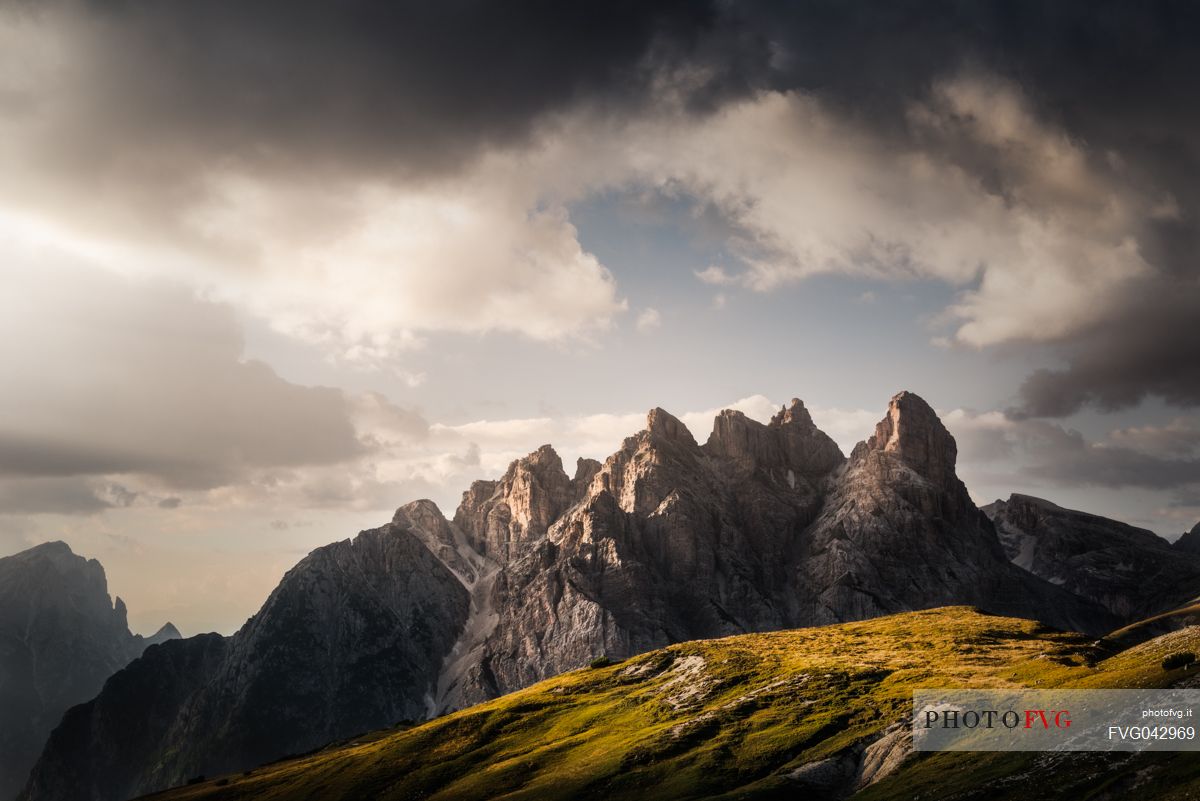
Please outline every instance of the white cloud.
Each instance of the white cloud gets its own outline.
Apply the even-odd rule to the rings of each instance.
[[[639,314],[636,321],[636,328],[641,333],[648,333],[657,329],[661,326],[661,315],[657,309],[651,308],[645,308]]]
[[[897,151],[895,143],[876,140],[804,95],[771,93],[725,108],[705,124],[665,134],[655,162],[660,180],[673,180],[715,204],[745,233],[739,251],[745,269],[733,275],[716,267],[696,274],[708,284],[738,283],[762,292],[823,272],[900,279],[929,276],[965,289],[948,312],[958,321],[957,340],[972,345],[1061,337],[1095,320],[1130,282],[1148,271],[1134,243],[1138,223],[1154,210],[1157,200],[1140,195],[1115,175],[1091,164],[1084,147],[1035,117],[1014,85],[968,75],[939,85],[926,104],[913,109],[910,121],[915,136],[928,142],[927,148]],[[988,188],[971,162],[975,151],[987,151],[987,168],[999,171],[1002,188]]]
[[[1136,247],[1136,234],[1144,220],[1161,213],[1163,198],[1146,194],[1109,161],[1035,115],[1017,86],[986,75],[964,74],[938,83],[908,114],[910,145],[869,133],[803,93],[768,92],[728,105],[701,121],[677,113],[666,103],[655,116],[625,122],[583,113],[556,122],[530,150],[526,176],[551,197],[568,200],[615,187],[651,188],[671,196],[691,196],[719,211],[732,227],[733,267],[711,265],[693,274],[706,285],[767,292],[824,272],[888,280],[937,279],[962,290],[944,314],[955,341],[974,346],[1065,337],[1100,318],[1149,268]],[[714,307],[723,307],[727,294],[714,298]]]
[[[423,332],[514,332],[547,342],[605,329],[625,306],[610,272],[580,246],[575,229],[562,206],[534,209],[535,200],[514,177],[515,162],[497,157],[467,180],[406,188],[382,186],[311,187],[324,197],[311,203],[316,216],[332,191],[347,218],[332,230],[297,213],[297,197],[310,188],[256,183],[230,177],[218,183],[209,210],[201,210],[207,236],[246,246],[248,236],[258,243],[253,268],[224,281],[216,290],[271,321],[277,329],[307,341],[333,345],[348,359],[371,362],[418,343]]]
[[[736,283],[736,278],[732,276],[721,267],[716,265],[711,265],[703,270],[693,272],[702,283],[720,286]]]

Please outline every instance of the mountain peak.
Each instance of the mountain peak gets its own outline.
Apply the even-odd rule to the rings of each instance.
[[[531,476],[542,482],[555,485],[567,483],[570,478],[565,471],[561,458],[551,444],[544,444],[528,454],[513,461],[510,465],[500,483],[510,487],[514,484],[520,484],[528,481]]]
[[[1200,554],[1200,523],[1198,523],[1188,532],[1183,534],[1179,539],[1174,542],[1174,547],[1182,551]]]
[[[83,565],[88,562],[87,558],[75,554],[67,543],[59,540],[39,544],[15,555],[27,561],[42,560],[53,564],[62,569],[69,565]]]
[[[1061,510],[1064,508],[1048,500],[1035,496],[1019,493],[1011,493],[1007,503],[1014,503],[1054,510]]]
[[[545,535],[550,524],[574,501],[575,489],[571,479],[565,472],[561,458],[551,445],[547,444],[512,462],[502,479],[497,482],[474,482],[464,496],[454,518],[473,547],[482,554],[504,561],[519,554],[532,542]]]
[[[152,639],[160,641],[168,639],[177,639],[183,636],[174,624],[168,621],[152,636]]]
[[[814,425],[811,416],[801,400],[797,398],[792,398],[790,404],[782,406],[780,410],[772,418],[769,425],[774,426],[779,426],[794,423],[810,426]]]
[[[782,458],[776,436],[760,423],[749,418],[739,410],[724,409],[715,417],[713,429],[704,447],[706,453],[730,460],[749,469],[760,463],[771,466],[781,462]]]
[[[574,478],[572,480],[576,497],[582,494],[595,476],[602,468],[601,464],[598,460],[584,457],[578,457],[576,464],[576,470]]]
[[[548,466],[557,466],[561,471],[562,467],[561,458],[551,444],[543,444],[535,450],[519,461],[529,465]]]
[[[21,647],[0,649],[0,671],[5,696],[0,705],[3,734],[0,738],[0,798],[14,798],[37,757],[38,751],[66,710],[95,696],[112,674],[140,655],[145,640],[128,632],[126,603],[119,597],[110,598],[105,572],[99,561],[76,554],[64,541],[46,542],[10,556],[0,557],[0,642],[21,643]]]
[[[691,444],[694,448],[697,444],[692,434],[680,420],[660,407],[656,407],[647,414],[646,430],[654,439]]]
[[[145,647],[161,644],[168,641],[182,639],[182,635],[176,627],[171,623],[167,622],[158,630],[150,636],[144,639],[144,643]]]
[[[42,543],[27,550],[27,553],[40,553],[45,554],[58,553],[74,555],[72,550],[68,544],[61,540],[55,540]]]
[[[793,472],[790,484],[795,487],[795,473],[811,477],[824,475],[842,463],[845,459],[834,442],[816,427],[800,399],[793,399],[790,406],[783,406],[766,426],[736,410],[728,409],[721,411],[714,423],[714,429],[703,449],[709,454],[731,460],[743,468],[782,468]]]
[[[909,391],[901,391],[890,399],[887,415],[876,425],[875,433],[865,444],[867,450],[893,453],[919,473],[929,479],[943,485],[953,480],[957,453],[956,441],[942,423],[933,409],[923,398]]]
[[[393,522],[402,522],[406,520],[434,517],[444,519],[442,512],[435,502],[429,499],[419,499],[400,506],[393,516]]]
[[[511,481],[515,480],[520,484],[522,474],[528,474],[545,484],[557,486],[569,483],[570,477],[566,472],[561,458],[555,449],[549,444],[544,444],[526,456],[514,461],[511,465],[503,481]]]

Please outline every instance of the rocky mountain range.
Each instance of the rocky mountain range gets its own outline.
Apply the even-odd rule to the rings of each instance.
[[[476,655],[445,681],[439,708],[459,707],[502,694],[582,664],[597,656],[624,657],[673,642],[860,619],[898,611],[965,602],[1000,613],[1041,618],[1061,628],[1106,631],[1111,614],[1009,564],[986,517],[975,508],[954,472],[955,443],[929,406],[913,393],[897,394],[874,434],[845,459],[831,439],[816,428],[802,403],[795,401],[764,425],[733,411],[722,411],[707,442],[701,446],[678,420],[659,408],[649,413],[646,429],[628,440],[595,473],[586,493],[516,560],[508,563],[476,605],[490,620],[465,647]],[[565,486],[557,463],[541,459],[531,495],[508,495],[502,502],[520,517],[542,487]],[[474,517],[469,496],[455,520]],[[530,468],[517,463],[509,474]]]
[[[1056,628],[1103,634],[1157,601],[1066,577],[1052,565],[1061,549],[1047,547],[1043,561],[1015,564],[1005,544],[1042,532],[1016,513],[993,512],[997,525],[975,506],[955,473],[956,443],[924,399],[906,391],[895,396],[873,434],[845,457],[796,399],[765,425],[729,409],[718,416],[708,440],[701,445],[678,419],[659,409],[603,463],[580,459],[572,477],[549,445],[513,463],[501,480],[474,482],[449,521],[429,500],[403,506],[388,525],[316,550],[290,571],[259,612],[230,639],[207,634],[154,649],[112,678],[98,697],[71,710],[52,736],[21,797],[30,801],[78,799],[116,801],[206,775],[242,769],[364,731],[475,704],[604,657],[617,659],[687,640],[840,622],[953,604],[968,604],[990,613],[1036,619]],[[1178,583],[1200,585],[1200,572],[1181,571]],[[1158,548],[1135,533],[1129,548]]]
[[[149,639],[129,633],[125,603],[109,596],[105,572],[99,562],[78,556],[63,542],[49,542],[0,560],[0,798],[13,798],[20,790],[48,735],[67,709],[97,695],[106,679],[138,656],[150,645],[180,637],[169,622]]]
[[[1077,595],[1105,606],[1126,621],[1145,618],[1180,605],[1200,595],[1200,550],[1189,549],[1188,534],[1173,545],[1152,532],[1084,512],[1066,509],[1041,499],[1015,493],[1006,501],[999,500],[982,508],[993,522],[1006,553],[1015,564]]]

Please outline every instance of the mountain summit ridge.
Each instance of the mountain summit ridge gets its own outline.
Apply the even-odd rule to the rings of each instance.
[[[874,434],[864,443],[865,449],[894,454],[920,474],[943,487],[957,480],[955,469],[957,455],[957,445],[953,437],[941,422],[936,413],[922,398],[909,391],[901,391],[891,398],[886,416],[876,425]]]

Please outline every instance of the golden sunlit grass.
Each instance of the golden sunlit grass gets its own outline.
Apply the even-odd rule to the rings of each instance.
[[[964,607],[901,614],[857,623],[680,644],[608,666],[576,670],[502,698],[405,730],[380,732],[300,758],[168,792],[169,799],[493,799],[644,798],[680,798],[767,795],[786,785],[786,771],[878,737],[883,729],[907,716],[913,689],[955,687],[1158,686],[1173,680],[1161,667],[1162,652],[1200,646],[1200,633],[1185,629],[1165,645],[1156,640],[1112,657],[1081,635],[1055,632],[1030,621],[985,615]],[[873,798],[908,797],[911,788],[944,773],[949,765],[975,765],[962,773],[964,781],[1013,768],[1025,755],[936,754],[866,791]]]

